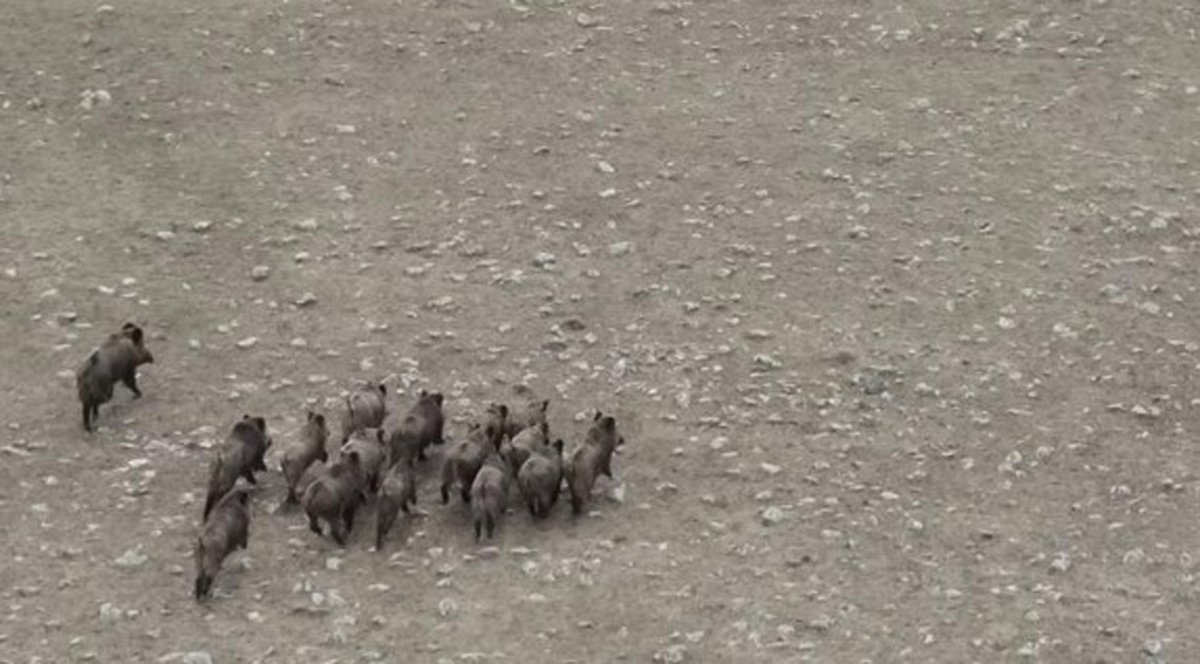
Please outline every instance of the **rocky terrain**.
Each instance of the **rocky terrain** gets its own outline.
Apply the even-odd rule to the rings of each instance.
[[[0,280],[4,337],[0,408],[0,662],[1104,662],[1190,662],[1200,652],[1197,524],[1200,330],[1200,6],[1168,0],[869,1],[843,0],[245,2],[12,0],[0,12]],[[596,408],[615,416],[627,442],[583,517],[563,503],[542,523],[514,503],[491,544],[475,545],[467,509],[438,499],[435,458],[420,467],[419,517],[399,522],[385,551],[374,552],[371,506],[344,550],[308,531],[302,513],[285,507],[278,459],[312,407],[333,417],[355,380],[387,380],[393,408],[406,408],[421,387],[444,392],[452,440],[490,402],[549,397],[551,431],[578,445]],[[264,416],[276,443],[254,496],[248,550],[230,557],[206,604],[192,599],[193,557],[212,449],[244,413]],[[80,426],[73,373],[90,351],[128,320],[143,326],[156,363],[142,367],[140,401],[119,386],[90,436]]]

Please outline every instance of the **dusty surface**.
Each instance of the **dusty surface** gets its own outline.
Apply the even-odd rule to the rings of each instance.
[[[4,327],[0,470],[0,662],[123,661],[243,662],[492,661],[1187,662],[1200,652],[1197,499],[1200,70],[1197,8],[1171,0],[1019,2],[543,2],[84,2],[8,1],[0,17],[0,286]],[[572,520],[564,504],[542,525],[517,508],[501,523],[495,556],[477,558],[465,510],[437,504],[432,464],[422,467],[421,518],[400,525],[386,553],[369,551],[370,509],[345,552],[307,532],[299,514],[275,510],[284,493],[275,455],[256,495],[248,555],[231,557],[207,606],[191,600],[192,556],[210,448],[243,412],[265,415],[279,445],[295,434],[308,402],[329,413],[354,379],[388,377],[403,408],[420,386],[445,391],[454,437],[487,400],[514,401],[518,383],[553,399],[551,427],[574,445],[594,407],[616,414],[630,444],[615,463],[622,490],[602,479],[589,517]],[[70,372],[125,319],[145,325],[158,363],[143,369],[141,402],[119,387],[94,436],[82,434]]]

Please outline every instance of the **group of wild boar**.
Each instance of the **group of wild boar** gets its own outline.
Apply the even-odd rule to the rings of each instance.
[[[380,551],[401,510],[407,514],[417,500],[417,468],[431,446],[446,445],[442,394],[421,389],[408,411],[389,408],[387,387],[380,383],[369,383],[354,390],[346,399],[336,453],[326,450],[330,433],[325,416],[310,409],[296,439],[285,449],[280,467],[287,486],[286,504],[302,507],[312,531],[323,536],[323,522],[339,547],[345,545],[359,507],[373,497],[376,503],[375,548]],[[552,440],[547,419],[549,400],[534,400],[514,409],[494,402],[469,422],[464,439],[448,444],[442,453],[440,492],[443,504],[449,503],[451,490],[457,485],[462,501],[469,506],[476,540],[492,537],[514,483],[534,519],[545,518],[556,503],[565,480],[575,515],[581,513],[599,475],[612,478],[611,461],[615,449],[625,443],[614,418],[596,411],[583,442],[566,455],[562,438]],[[248,489],[237,487],[238,477],[255,486],[255,472],[266,471],[265,454],[273,445],[264,417],[243,415],[217,449],[210,465],[201,532],[195,548],[196,574],[194,592],[197,602],[208,596],[223,560],[237,548],[246,548],[250,518]],[[140,327],[127,322],[118,333],[110,335],[76,373],[85,429],[91,431],[100,405],[110,400],[114,384],[120,380],[139,398],[136,376],[137,366],[154,362]]]

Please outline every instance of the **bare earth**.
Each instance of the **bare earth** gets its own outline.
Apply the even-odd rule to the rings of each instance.
[[[188,662],[313,662],[1189,662],[1200,652],[1200,528],[1197,523],[1200,329],[1200,6],[1175,0],[888,2],[845,0],[288,2],[11,0],[0,11],[0,257],[3,334],[0,464],[0,662]],[[444,391],[453,439],[490,400],[519,402],[518,384],[551,399],[551,429],[577,445],[595,408],[615,415],[629,445],[614,461],[618,481],[599,480],[591,514],[573,519],[565,502],[542,524],[514,502],[490,551],[474,543],[466,509],[437,500],[436,458],[421,467],[420,517],[399,523],[385,552],[372,552],[373,508],[366,509],[346,551],[307,531],[302,514],[285,509],[277,452],[295,437],[309,405],[331,416],[354,380],[387,378],[401,409],[421,387]],[[248,551],[229,558],[208,604],[192,600],[193,554],[211,449],[244,412],[266,417],[276,443],[254,499]],[[93,436],[82,432],[72,373],[91,350],[128,319],[145,326],[156,363],[142,368],[140,402],[119,385]]]

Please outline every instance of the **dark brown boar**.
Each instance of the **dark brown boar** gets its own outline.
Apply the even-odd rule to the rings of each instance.
[[[531,515],[535,518],[545,518],[558,499],[562,482],[563,470],[563,441],[559,439],[549,446],[545,446],[534,453],[520,468],[517,479],[518,487],[530,510]]]
[[[230,434],[217,450],[216,455],[210,465],[208,488],[204,511],[205,518],[224,495],[233,489],[239,476],[244,478],[251,484],[258,484],[253,472],[266,470],[264,455],[273,443],[266,433],[266,426],[264,418],[246,415],[235,424]]]
[[[83,428],[91,433],[93,422],[98,416],[99,406],[112,399],[114,383],[120,381],[133,392],[134,399],[140,398],[142,394],[137,384],[137,366],[154,362],[153,356],[144,343],[144,334],[141,328],[132,323],[126,323],[119,332],[111,335],[85,361],[76,374],[77,392],[82,405]]]
[[[520,469],[534,454],[546,448],[549,442],[549,432],[547,423],[543,422],[523,430],[510,440],[506,449],[507,459],[514,470]]]
[[[409,505],[415,505],[417,501],[416,479],[413,466],[401,462],[392,468],[383,481],[377,506],[376,551],[382,551],[384,541],[401,509],[407,516],[410,512]]]
[[[478,543],[485,526],[488,539],[493,538],[495,527],[506,507],[508,487],[511,471],[506,460],[494,449],[484,461],[471,484],[471,506],[475,538]]]
[[[486,428],[490,425],[493,434],[491,438],[492,443],[498,450],[507,429],[507,425],[509,410],[505,404],[496,403],[492,403],[485,409],[483,420],[480,424]]]
[[[369,428],[379,428],[383,425],[387,412],[386,402],[387,388],[382,384],[369,383],[350,394],[346,399],[346,411],[343,415],[341,443],[345,443],[353,433]]]
[[[236,549],[245,549],[247,545],[249,520],[248,493],[242,489],[227,493],[214,508],[209,516],[205,521],[195,549],[196,576],[194,590],[195,599],[198,603],[210,595],[212,584],[226,557]]]
[[[531,427],[538,426],[546,423],[549,399],[531,401],[518,408],[510,408],[504,433],[510,438],[514,438],[522,431]]]
[[[623,436],[618,433],[615,419],[597,412],[583,444],[574,450],[564,468],[564,473],[571,496],[573,513],[580,514],[590,495],[597,477],[602,474],[612,479],[611,460],[614,450],[625,443]]]
[[[449,493],[451,486],[457,482],[460,486],[460,494],[464,502],[471,502],[471,487],[476,475],[489,454],[499,452],[492,441],[496,438],[492,423],[483,424],[473,423],[469,427],[466,439],[454,444],[448,451],[443,460],[442,471],[441,495],[444,504],[449,503]]]
[[[416,402],[403,417],[396,413],[388,414],[382,426],[390,450],[389,463],[393,465],[400,462],[411,463],[426,459],[426,449],[431,445],[439,445],[443,443],[444,415],[442,408],[444,399],[442,394],[421,389]]]
[[[355,512],[365,499],[366,479],[357,452],[350,451],[332,464],[326,466],[305,492],[302,501],[312,532],[322,535],[320,520],[326,521],[330,527],[331,536],[339,546],[345,546],[347,537],[352,529]]]
[[[350,439],[340,448],[339,455],[344,456],[352,452],[357,454],[364,476],[367,492],[372,494],[377,492],[383,476],[387,469],[389,452],[382,429],[365,429],[351,435]]]
[[[323,463],[328,460],[326,445],[328,434],[325,417],[308,410],[306,423],[301,429],[298,442],[292,444],[285,453],[281,466],[287,485],[287,504],[294,504],[298,502],[297,487],[306,469],[314,462],[319,461]]]

